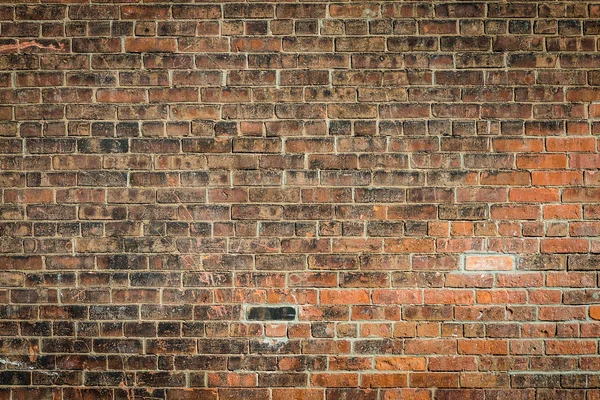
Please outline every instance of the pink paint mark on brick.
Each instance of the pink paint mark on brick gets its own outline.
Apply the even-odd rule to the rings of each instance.
[[[514,269],[514,260],[513,256],[509,255],[483,254],[465,255],[465,270],[472,271],[506,271]]]

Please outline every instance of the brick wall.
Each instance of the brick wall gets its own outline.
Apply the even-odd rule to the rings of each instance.
[[[598,147],[600,108],[600,3],[588,1],[508,1],[250,2],[246,3],[176,0],[0,0],[0,400],[268,399],[491,400],[600,399],[600,288],[600,155]]]

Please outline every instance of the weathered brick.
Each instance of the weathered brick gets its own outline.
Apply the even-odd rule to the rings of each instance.
[[[451,399],[550,398],[597,399],[599,312],[596,295],[600,228],[598,133],[600,71],[596,52],[600,6],[583,2],[503,2],[491,1],[314,3],[302,0],[294,3],[99,2],[63,1],[0,5],[0,224],[0,350],[7,356],[0,380],[0,399],[116,398],[219,399]],[[293,320],[262,320],[279,315],[264,310],[293,310]]]

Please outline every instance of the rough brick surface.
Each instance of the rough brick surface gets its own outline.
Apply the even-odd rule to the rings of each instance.
[[[61,0],[0,0],[0,400],[250,399],[497,400],[600,399],[600,152],[600,3],[596,0],[417,0],[363,1]]]

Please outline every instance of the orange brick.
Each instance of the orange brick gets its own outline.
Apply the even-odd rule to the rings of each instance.
[[[562,138],[554,137],[550,137],[546,139],[546,147],[547,151],[552,152],[592,152],[596,151],[597,146],[595,138],[590,137],[574,138],[576,137]]]
[[[575,186],[583,184],[583,175],[581,171],[532,171],[532,184],[538,186]]]
[[[369,291],[365,290],[322,290],[320,294],[321,302],[323,304],[370,304],[370,296]]]
[[[567,167],[567,156],[563,154],[555,154],[551,155],[517,155],[517,167],[524,169],[558,169]]]
[[[396,356],[377,356],[375,359],[375,368],[378,370],[406,370],[421,371],[426,369],[426,357]]]
[[[509,190],[509,200],[513,202],[537,203],[542,202],[555,202],[559,201],[560,197],[560,193],[558,189],[527,188],[514,188]]]
[[[590,318],[594,319],[595,320],[600,320],[600,306],[598,305],[591,305],[589,311]]]
[[[354,373],[346,373],[342,374],[330,373],[322,373],[320,372],[311,374],[310,382],[312,386],[321,387],[358,387],[359,383],[358,374]]]

